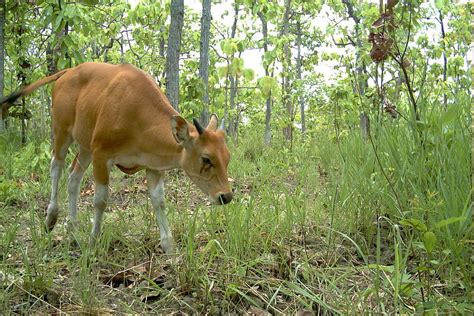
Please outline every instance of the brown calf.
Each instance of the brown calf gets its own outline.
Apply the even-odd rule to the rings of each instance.
[[[227,169],[230,158],[230,154],[224,141],[223,123],[217,129],[217,116],[213,115],[206,129],[202,127],[194,119],[194,125],[189,123],[174,110],[163,93],[150,76],[130,64],[116,65],[88,62],[75,67],[61,71],[27,86],[0,101],[2,105],[15,100],[52,81],[56,81],[52,94],[52,110],[54,141],[54,151],[51,166],[52,191],[45,224],[49,229],[53,228],[57,220],[59,210],[57,197],[59,181],[68,149],[72,142],[79,144],[79,150],[73,163],[68,185],[70,218],[73,227],[76,220],[77,204],[82,176],[92,161],[95,186],[94,204],[95,208],[95,217],[92,232],[93,241],[97,237],[108,198],[109,171],[114,165],[124,172],[130,174],[145,168],[150,195],[160,230],[161,247],[167,252],[173,251],[173,239],[166,217],[164,206],[164,187],[163,179],[164,171],[175,168],[182,168],[197,186],[217,204],[225,204],[231,201],[233,196],[228,180]]]

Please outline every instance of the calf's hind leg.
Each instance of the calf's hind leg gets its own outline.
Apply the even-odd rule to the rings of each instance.
[[[101,228],[101,224],[104,212],[107,204],[108,198],[109,167],[106,160],[98,154],[94,152],[93,163],[93,169],[95,185],[94,202],[95,214],[91,236],[91,244],[94,244],[100,232]]]
[[[91,161],[91,153],[81,147],[72,165],[72,169],[69,178],[68,187],[70,219],[70,225],[69,229],[72,229],[75,225],[77,214],[77,203],[80,191],[80,186],[84,173],[88,167]]]
[[[57,221],[59,211],[58,196],[58,188],[59,182],[62,172],[64,165],[64,161],[69,147],[72,142],[72,138],[69,134],[59,131],[55,131],[54,136],[54,147],[53,156],[51,162],[50,171],[52,187],[51,188],[51,194],[50,201],[48,206],[46,219],[45,223],[48,230],[52,230],[54,227]]]

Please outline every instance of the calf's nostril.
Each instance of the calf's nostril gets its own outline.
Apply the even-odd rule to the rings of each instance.
[[[218,203],[222,205],[225,204],[229,203],[232,199],[233,197],[232,193],[223,193],[218,196]]]

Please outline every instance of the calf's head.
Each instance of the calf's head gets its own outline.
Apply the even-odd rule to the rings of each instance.
[[[172,133],[177,142],[183,146],[183,153],[181,161],[181,165],[185,172],[200,189],[209,196],[212,201],[217,204],[224,204],[228,203],[232,200],[233,196],[230,185],[228,180],[227,169],[230,158],[230,154],[225,143],[225,132],[222,120],[221,126],[217,128],[218,121],[217,116],[213,114],[207,127],[203,128],[198,121],[194,120],[194,129],[186,120],[179,116],[173,116],[171,120]]]

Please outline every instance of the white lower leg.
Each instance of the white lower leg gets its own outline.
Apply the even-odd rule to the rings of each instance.
[[[108,197],[108,186],[106,185],[96,184],[95,189],[94,199],[95,215],[92,232],[92,241],[94,242],[97,236],[99,235],[103,216],[107,203]]]
[[[77,215],[77,203],[80,191],[80,184],[82,179],[83,173],[81,172],[74,172],[70,174],[68,186],[69,204],[70,215],[70,219],[73,223],[76,219]]]
[[[59,180],[61,176],[63,167],[64,165],[64,161],[61,161],[53,157],[51,162],[51,166],[50,171],[52,185],[51,190],[51,195],[50,200],[47,211],[46,224],[47,228],[52,229],[56,223],[59,211],[58,200],[58,190]]]
[[[70,174],[68,186],[69,210],[70,210],[68,227],[67,228],[69,232],[73,232],[76,225],[77,211],[77,204],[80,191],[80,186],[81,182],[84,172],[79,170],[75,170]]]
[[[77,205],[80,192],[80,187],[85,170],[87,169],[90,163],[91,159],[90,153],[81,149],[78,154],[74,163],[73,164],[73,170],[69,177],[68,187],[69,207],[70,214],[69,215],[69,225],[68,229],[71,230],[74,228],[77,216]]]
[[[152,202],[153,207],[155,211],[157,221],[160,231],[160,239],[162,248],[168,253],[173,251],[174,246],[172,233],[169,227],[169,224],[166,216],[164,200],[164,182],[161,178],[158,183],[154,188],[150,188],[150,194]]]

